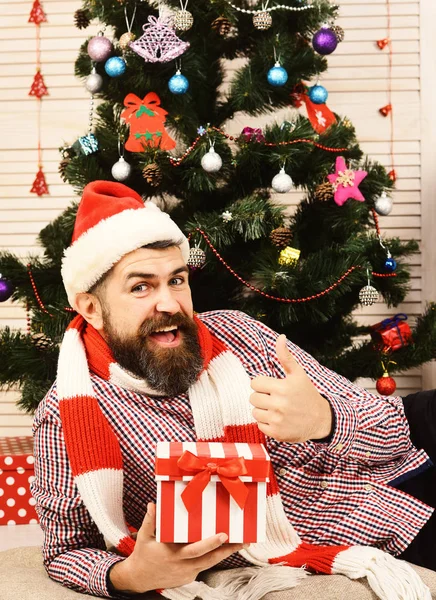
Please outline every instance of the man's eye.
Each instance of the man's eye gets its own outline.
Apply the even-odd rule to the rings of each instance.
[[[184,283],[185,281],[186,280],[182,277],[175,277],[177,278],[173,278],[170,283],[172,284],[170,285],[180,285]]]
[[[135,292],[140,291],[138,292],[145,291],[147,288],[147,284],[143,283],[136,285],[132,290],[132,292]]]

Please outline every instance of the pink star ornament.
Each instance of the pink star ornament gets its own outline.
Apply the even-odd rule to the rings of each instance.
[[[336,173],[326,176],[332,185],[334,190],[334,200],[340,207],[350,198],[362,202],[366,200],[358,188],[358,186],[367,175],[367,172],[362,170],[355,171],[348,169],[344,158],[339,156],[336,160]]]

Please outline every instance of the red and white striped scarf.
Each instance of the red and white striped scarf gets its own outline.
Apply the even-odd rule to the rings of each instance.
[[[123,370],[115,361],[108,346],[96,330],[79,315],[69,325],[61,346],[58,368],[57,385],[65,443],[74,479],[84,503],[101,533],[122,555],[129,556],[134,549],[135,541],[130,535],[123,514],[123,465],[119,441],[101,410],[92,385],[90,371],[115,385],[141,393],[151,393],[146,383]],[[295,586],[306,574],[305,570],[328,574],[342,574],[352,579],[364,577],[381,600],[431,600],[430,592],[410,565],[374,548],[359,546],[318,546],[302,542],[285,514],[275,476],[271,471],[267,492],[267,542],[253,544],[239,553],[257,568],[231,570],[225,585],[214,589],[198,581],[176,588],[158,590],[162,595],[172,600],[193,600],[198,597],[208,600],[242,599],[257,600],[268,592]],[[204,370],[188,391],[198,440],[205,441],[267,443],[252,416],[249,398],[251,394],[250,379],[239,359],[219,340],[215,337],[199,319],[195,318],[204,361]]]

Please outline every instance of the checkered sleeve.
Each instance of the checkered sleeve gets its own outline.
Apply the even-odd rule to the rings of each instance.
[[[37,410],[34,425],[35,478],[31,486],[31,492],[36,501],[36,509],[44,535],[43,550],[44,565],[50,578],[76,591],[104,597],[111,597],[107,584],[107,572],[113,564],[124,559],[114,553],[107,551],[104,540],[91,518],[80,497],[70,469],[60,423],[55,416],[45,409],[45,400]]]
[[[410,438],[410,432],[401,397],[381,397],[357,386],[342,376],[321,365],[313,357],[288,340],[288,348],[295,358],[302,366],[316,388],[330,402],[334,415],[334,432],[325,451],[339,458],[347,457],[365,465],[381,465],[397,460],[401,462],[410,452],[413,447]],[[285,374],[276,356],[275,346],[278,334],[263,324],[242,313],[236,313],[236,318],[243,321],[244,328],[250,327],[260,341],[260,348],[267,353],[272,372],[278,377],[284,377]],[[418,456],[416,467],[422,460]]]

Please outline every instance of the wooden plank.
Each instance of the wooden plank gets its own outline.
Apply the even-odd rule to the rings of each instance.
[[[0,425],[1,429],[15,427],[31,427],[33,422],[33,417],[24,413],[22,413],[15,415],[2,415],[0,419]]]
[[[436,140],[436,134],[433,124],[433,116],[436,99],[436,91],[432,83],[431,78],[435,68],[436,40],[433,27],[436,17],[436,6],[434,2],[421,2],[421,68],[422,90],[422,110],[421,114],[422,136],[422,211],[423,223],[422,227],[423,239],[422,249],[423,255],[423,286],[422,297],[423,307],[429,302],[434,301],[436,297],[435,267],[436,253],[434,242],[434,229],[436,225],[436,209],[434,201],[435,177],[434,161],[432,157]],[[424,389],[431,389],[436,387],[436,362],[433,361],[423,367],[423,383]]]
[[[2,427],[0,423],[0,436],[4,437],[21,436],[32,436],[32,430],[31,425],[23,426],[18,426]]]

